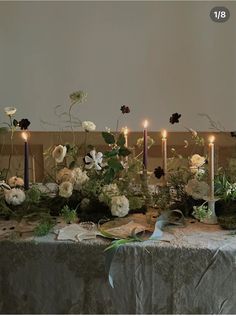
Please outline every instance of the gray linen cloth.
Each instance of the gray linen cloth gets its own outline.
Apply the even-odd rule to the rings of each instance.
[[[55,236],[51,235],[31,241],[0,241],[0,313],[6,314],[136,314],[236,314],[236,235],[229,235],[229,232],[221,230],[218,226],[198,224],[188,224],[186,228],[177,228],[165,233],[161,241],[147,241],[143,243],[129,244],[119,248],[114,258],[111,268],[115,286],[113,290],[110,286],[105,268],[105,256],[104,249],[109,243],[101,239],[76,243],[54,240]]]

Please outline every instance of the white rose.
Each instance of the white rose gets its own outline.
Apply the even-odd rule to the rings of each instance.
[[[191,157],[190,162],[192,167],[198,168],[202,167],[205,163],[206,161],[205,157],[203,157],[198,154],[195,154]]]
[[[199,181],[196,179],[190,179],[185,187],[185,191],[188,195],[193,197],[193,198],[197,200],[199,199],[203,199],[208,196],[209,191],[209,187],[207,183],[203,181]]]
[[[129,200],[123,195],[121,196],[116,196],[112,197],[111,204],[111,212],[113,216],[123,217],[127,215],[129,211]]]
[[[79,168],[72,169],[74,170],[72,172],[75,183],[74,184],[74,189],[76,190],[80,190],[83,184],[85,184],[89,179],[89,178],[86,171],[82,171],[81,168],[77,167]]]
[[[82,123],[82,127],[85,131],[89,132],[91,131],[95,131],[96,127],[96,126],[93,122],[89,121],[85,121],[83,122]]]
[[[67,181],[66,181],[62,183],[61,183],[59,187],[59,196],[66,198],[69,198],[72,194],[73,190],[73,186],[71,182]]]
[[[14,107],[5,107],[4,110],[6,114],[6,115],[11,116],[12,116],[16,113],[17,109]]]
[[[108,204],[110,203],[112,197],[115,196],[119,196],[120,192],[118,187],[116,183],[112,184],[106,185],[105,184],[100,195],[99,196],[99,201]]]
[[[56,146],[52,153],[53,158],[55,159],[57,163],[59,163],[63,162],[64,159],[66,155],[67,151],[67,150],[66,146],[59,145],[57,146]]]
[[[25,192],[20,189],[12,188],[14,189],[9,190],[5,190],[5,199],[8,204],[11,204],[16,206],[22,204],[24,201],[26,197],[25,196]]]
[[[24,186],[24,181],[23,179],[19,177],[14,176],[12,177],[8,180],[8,185],[9,183],[10,187],[23,186]]]

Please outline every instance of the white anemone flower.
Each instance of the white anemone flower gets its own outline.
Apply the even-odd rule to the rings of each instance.
[[[17,109],[14,107],[5,107],[4,110],[6,114],[6,115],[11,116],[12,116],[16,113]]]
[[[98,171],[102,169],[102,165],[103,155],[101,152],[96,153],[96,151],[95,150],[91,150],[89,155],[85,156],[85,168],[87,169],[91,169],[93,168]]]
[[[65,146],[59,145],[57,146],[56,146],[52,153],[53,158],[54,158],[57,163],[62,163],[65,157],[67,152],[67,147]]]
[[[20,189],[16,188],[12,188],[14,189],[6,190],[5,191],[5,199],[8,204],[11,204],[16,206],[22,204],[24,201],[26,197],[24,191]]]

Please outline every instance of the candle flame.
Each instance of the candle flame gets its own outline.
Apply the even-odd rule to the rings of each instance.
[[[144,128],[147,128],[148,126],[148,121],[146,119],[143,124]]]
[[[24,141],[27,141],[28,137],[27,133],[26,132],[22,132],[22,139],[23,137]]]
[[[165,130],[162,131],[162,136],[163,138],[167,138],[167,131]]]
[[[213,135],[209,137],[209,141],[212,145],[213,144],[215,140],[215,136]]]

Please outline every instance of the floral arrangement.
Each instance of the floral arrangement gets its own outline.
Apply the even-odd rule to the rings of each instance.
[[[142,138],[137,140],[137,146],[141,150],[136,156],[133,149],[127,146],[124,129],[119,129],[120,120],[124,115],[128,115],[131,111],[129,106],[122,105],[120,109],[121,113],[117,121],[115,133],[109,127],[101,133],[104,141],[107,146],[107,150],[103,152],[97,150],[89,140],[90,133],[96,130],[96,124],[90,120],[82,121],[72,112],[85,102],[88,95],[81,90],[70,94],[70,103],[65,109],[60,106],[56,107],[57,117],[67,123],[72,132],[72,143],[58,144],[48,149],[45,153],[45,159],[51,160],[54,167],[48,177],[52,181],[47,180],[42,184],[32,184],[28,190],[24,190],[24,181],[22,177],[16,176],[9,178],[8,174],[11,163],[11,156],[9,160],[8,169],[1,173],[0,192],[0,216],[6,218],[13,217],[39,217],[42,222],[37,234],[42,234],[52,227],[52,217],[60,215],[69,223],[79,220],[98,222],[102,219],[111,219],[115,217],[124,217],[133,212],[140,212],[145,213],[149,207],[156,208],[161,212],[166,210],[177,209],[181,210],[185,216],[193,216],[199,220],[203,220],[211,216],[211,211],[206,204],[209,194],[209,186],[208,182],[209,174],[209,157],[194,152],[188,157],[183,157],[172,147],[172,156],[168,158],[168,162],[166,171],[162,166],[158,166],[151,172],[159,181],[154,186],[148,185],[148,174],[145,176],[142,158],[143,153],[142,149],[145,141],[149,149],[155,142],[149,135],[146,140]],[[236,183],[227,178],[226,172],[218,169],[215,180],[215,192],[219,199],[220,213],[222,209],[222,203],[228,205],[236,200]],[[16,107],[9,107],[4,109],[8,118],[7,129],[11,131],[11,138],[13,147],[14,132],[18,129],[27,130],[31,122],[27,119],[15,120]],[[191,135],[191,140],[198,148],[205,145],[203,140],[194,129],[184,127]],[[80,127],[84,133],[84,142],[78,145],[76,141],[75,132]],[[169,120],[169,124],[179,124],[182,118],[182,114],[174,113]],[[185,139],[183,147],[188,148],[190,142]],[[159,180],[164,178],[168,180],[161,185]],[[7,128],[3,127],[0,132],[5,132]]]

